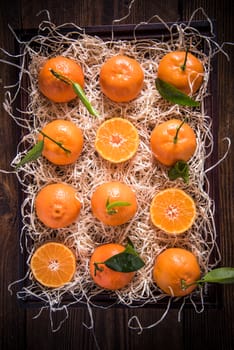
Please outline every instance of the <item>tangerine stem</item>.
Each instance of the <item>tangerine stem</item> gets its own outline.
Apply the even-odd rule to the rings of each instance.
[[[38,131],[43,135],[43,137],[49,138],[48,139],[56,144],[67,153],[71,153],[71,151],[63,146],[61,142],[58,142],[56,141],[52,138],[46,134],[42,131]]]
[[[114,201],[110,203],[109,198],[108,196],[106,203],[106,210],[109,215],[112,215],[117,213],[117,210],[114,208],[117,207],[130,206],[131,204],[130,202],[120,201]]]
[[[187,120],[186,116],[183,121],[181,123],[176,129],[176,133],[173,140],[173,143],[176,144],[178,140],[178,134],[180,130],[183,125]]]
[[[98,271],[102,272],[103,270],[103,268],[98,266],[100,264],[104,264],[104,262],[94,262],[94,276],[96,276],[96,272]]]
[[[99,115],[98,113],[93,107],[86,96],[83,89],[82,88],[77,82],[75,82],[61,74],[51,68],[50,71],[56,78],[67,84],[72,86],[73,89],[76,94],[80,99],[83,104],[89,112],[90,114],[94,116],[99,117]]]
[[[186,48],[185,57],[183,65],[180,67],[182,71],[185,71],[186,67],[187,58],[188,54],[188,50],[189,52],[188,48]]]

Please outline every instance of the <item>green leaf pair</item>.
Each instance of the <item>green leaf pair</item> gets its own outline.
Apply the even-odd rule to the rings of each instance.
[[[189,182],[189,167],[187,163],[187,162],[180,160],[182,161],[177,161],[174,166],[170,168],[168,172],[168,176],[170,180],[175,180],[178,178],[182,178],[186,184],[187,183]]]
[[[128,237],[128,243],[124,251],[115,255],[103,262],[98,262],[94,263],[95,265],[95,272],[96,274],[96,270],[102,271],[102,268],[99,267],[99,264],[104,264],[111,269],[120,272],[133,272],[138,270],[144,266],[144,262],[136,251],[130,239]]]

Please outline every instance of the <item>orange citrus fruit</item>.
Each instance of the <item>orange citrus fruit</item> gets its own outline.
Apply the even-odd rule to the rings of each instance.
[[[170,295],[175,296],[184,296],[190,294],[198,285],[194,284],[186,288],[186,289],[182,287],[185,285],[189,285],[195,282],[200,279],[200,268],[197,259],[193,253],[185,249],[179,248],[169,248],[164,251],[160,254],[156,258],[153,270],[153,279],[161,290]]]
[[[186,51],[174,51],[167,54],[163,57],[159,63],[158,70],[158,78],[172,85],[178,89],[186,94],[194,94],[200,87],[203,81],[204,71],[203,65],[199,59],[192,54],[188,52],[187,59],[185,66],[185,69],[182,68],[185,61]]]
[[[196,149],[196,137],[195,133],[191,127],[187,123],[183,123],[181,120],[175,119],[171,119],[156,126],[153,130],[151,134],[150,142],[152,151],[157,160],[161,163],[167,166],[171,166],[175,164],[178,160],[188,161],[193,155]],[[176,142],[175,141],[177,130],[178,132]],[[179,126],[181,128],[178,130]]]
[[[100,86],[102,91],[107,97],[113,101],[118,102],[128,102],[136,98],[140,92],[143,86],[144,77],[144,73],[139,63],[134,59],[124,55],[116,55],[107,60],[102,66],[100,72]]]
[[[34,277],[38,282],[47,287],[54,287],[52,288],[60,287],[69,282],[70,282],[74,275],[76,268],[76,260],[74,255],[72,251],[67,247],[63,244],[55,242],[48,242],[39,247],[34,253],[31,259],[30,266]]]
[[[56,183],[47,185],[40,190],[36,196],[35,201],[35,205],[36,213],[39,219],[42,223],[48,227],[53,228],[62,228],[68,226],[74,222],[77,218],[80,212],[81,207],[81,203],[77,197],[76,189],[71,186],[67,184],[61,183]]]
[[[47,124],[42,130],[43,133],[62,145],[66,150],[65,150],[60,147],[54,142],[48,138],[44,136],[44,145],[42,153],[48,160],[54,164],[59,165],[66,165],[74,163],[79,157],[82,150],[83,144],[83,135],[81,129],[72,122],[67,120],[62,120],[58,119],[51,122]],[[41,133],[39,136],[39,140],[43,140],[43,136]]]
[[[150,210],[151,220],[155,226],[169,234],[180,234],[184,232],[190,228],[194,222],[196,215],[196,208],[194,200],[184,191],[180,189],[176,188],[171,188],[160,191],[156,194],[153,199],[151,203]]]
[[[81,66],[76,62],[72,59],[65,57],[61,56],[57,56],[47,60],[39,71],[38,82],[39,89],[43,95],[44,95],[50,100],[54,102],[68,102],[72,100],[77,97],[71,85],[64,82],[57,78],[51,73],[51,69],[74,82],[79,84],[83,89],[84,85],[84,75]]]
[[[118,181],[112,181],[101,184],[97,187],[92,195],[91,200],[91,206],[93,215],[106,225],[115,226],[123,224],[130,220],[135,214],[137,209],[137,202],[136,195],[132,188],[126,184]],[[108,202],[111,207],[112,208],[108,209]],[[125,205],[121,205],[120,203],[125,203]]]
[[[139,138],[138,131],[132,123],[126,119],[116,117],[105,121],[101,124],[97,131],[96,136],[95,143],[95,147],[98,153],[105,159],[113,163],[120,163],[128,160],[134,156],[138,148],[139,142]]]
[[[120,289],[126,286],[131,281],[134,276],[134,272],[121,272],[113,270],[106,266],[103,262],[109,258],[124,251],[125,247],[119,244],[115,243],[104,244],[99,246],[95,248],[90,260],[90,264],[89,267],[91,276],[95,283],[102,288],[110,290],[115,290]],[[98,263],[99,270],[95,267],[95,263]]]

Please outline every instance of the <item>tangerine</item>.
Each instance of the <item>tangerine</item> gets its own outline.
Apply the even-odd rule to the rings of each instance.
[[[100,86],[103,93],[111,100],[117,102],[128,102],[136,98],[139,94],[143,86],[144,78],[144,73],[139,63],[134,59],[124,55],[116,55],[107,60],[102,66],[100,72]]]
[[[81,66],[76,62],[73,59],[61,56],[56,56],[45,61],[45,62],[39,72],[38,79],[38,85],[40,92],[50,100],[54,102],[68,102],[72,100],[77,97],[76,93],[74,91],[72,86],[62,81],[57,78],[52,74],[51,69],[74,82],[79,84],[83,89],[84,85],[84,75]]]
[[[199,265],[197,259],[193,253],[185,249],[179,248],[168,248],[160,254],[156,258],[153,269],[153,279],[161,290],[170,295],[175,296],[184,296],[190,294],[196,287],[196,281],[199,280],[201,274]],[[185,288],[183,286],[192,284],[193,282],[194,284]]]
[[[202,64],[200,60],[192,54],[188,52],[184,51],[174,51],[165,55],[160,61],[158,67],[158,78],[172,85],[184,93],[188,95],[193,94],[199,89],[203,81],[204,73],[204,69]]]
[[[131,281],[134,276],[134,272],[121,272],[113,270],[107,266],[102,262],[104,262],[111,257],[124,251],[125,247],[119,244],[115,243],[108,243],[99,246],[95,248],[90,260],[89,268],[90,270],[90,274],[93,280],[99,287],[110,290],[115,290],[120,289],[126,286]],[[97,269],[95,264],[98,264],[99,269]]]
[[[151,134],[150,142],[152,151],[157,160],[161,163],[167,166],[171,166],[175,164],[178,160],[188,161],[193,155],[196,149],[196,136],[194,131],[188,124],[177,119],[171,119],[156,126],[153,130]]]
[[[139,137],[138,132],[134,125],[126,119],[117,117],[116,118],[112,118],[103,122],[99,127],[96,134],[95,147],[98,153],[105,159],[113,163],[120,163],[128,160],[134,156],[138,148],[139,142]]]
[[[76,261],[75,257],[73,253],[68,247],[61,243],[53,242],[49,242],[44,244],[37,249],[32,256],[30,263],[31,270],[35,279],[44,286],[49,287],[55,288],[60,287],[67,283],[71,281],[74,275],[76,268]]]
[[[51,138],[55,141],[63,146],[66,150],[63,149],[57,144],[48,138],[44,136],[44,145],[42,153],[48,160],[54,164],[59,165],[66,165],[73,164],[79,157],[82,150],[83,144],[83,135],[81,129],[72,122],[67,120],[63,120],[57,119],[47,124],[42,130],[43,133]],[[43,136],[41,133],[39,136],[39,140],[43,140]]]
[[[117,226],[125,223],[131,219],[135,214],[137,210],[137,202],[136,195],[132,188],[126,184],[118,181],[112,181],[101,184],[97,187],[92,195],[91,200],[91,205],[92,211],[94,216],[102,222],[107,225],[113,226]]]
[[[81,207],[81,203],[77,197],[77,193],[76,189],[71,186],[67,184],[61,183],[55,183],[47,185],[40,190],[36,196],[35,201],[35,205],[36,213],[39,219],[42,223],[48,227],[53,228],[62,228],[68,226],[74,222],[77,218],[80,212]]]
[[[184,191],[180,189],[176,188],[170,188],[161,191],[156,194],[153,199],[150,206],[150,213],[151,219],[154,225],[165,232],[169,234],[180,234],[184,232],[190,228],[193,224],[196,216],[196,208],[194,200]]]

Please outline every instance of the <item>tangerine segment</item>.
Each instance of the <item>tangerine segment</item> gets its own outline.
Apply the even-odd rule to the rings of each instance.
[[[180,248],[169,248],[164,251],[156,258],[153,270],[153,278],[156,283],[161,290],[170,295],[175,296],[184,296],[190,294],[198,285],[194,284],[184,290],[183,285],[184,284],[188,285],[195,282],[200,279],[200,268],[197,259],[193,253],[187,250]]]
[[[140,92],[143,86],[144,77],[144,73],[139,63],[135,59],[128,57],[124,55],[117,55],[107,60],[102,66],[100,72],[100,86],[102,91],[107,97],[113,101],[118,102],[128,102],[136,98]]]
[[[101,262],[105,261],[109,258],[124,251],[125,247],[119,244],[115,243],[104,244],[96,247],[90,259],[90,263],[89,267],[91,276],[95,283],[102,288],[110,290],[115,290],[120,289],[126,286],[131,281],[134,276],[134,272],[119,272],[111,269]],[[99,270],[95,268],[95,263],[98,263]]]
[[[134,125],[129,121],[122,118],[116,117],[103,122],[98,129],[96,134],[95,147],[98,153],[105,159],[113,163],[120,163],[128,160],[133,157],[136,152],[138,148],[139,142],[139,137],[138,132]]]
[[[123,224],[130,220],[135,214],[137,209],[137,201],[135,192],[126,184],[122,183],[118,181],[112,181],[100,185],[96,188],[91,198],[91,204],[93,215],[106,225],[115,226]],[[126,202],[130,205],[124,206],[118,206],[118,205],[113,208],[114,212],[108,214],[107,205],[107,201],[111,204],[114,202]]]
[[[66,165],[73,164],[79,157],[82,150],[83,144],[83,135],[81,129],[72,122],[67,120],[62,120],[58,119],[51,122],[46,125],[41,131],[47,135],[55,141],[61,144],[67,151],[58,146],[57,144],[46,137],[44,139],[44,145],[42,154],[52,163],[58,165]],[[39,140],[43,140],[43,136],[40,133]]]
[[[151,203],[150,210],[151,220],[155,226],[169,234],[180,234],[184,232],[190,228],[194,222],[196,215],[196,208],[194,200],[187,194],[182,190],[175,188],[171,188],[163,190],[156,194]]]
[[[38,282],[47,287],[57,288],[62,286],[67,283],[71,281],[74,275],[76,268],[76,260],[74,255],[72,251],[67,247],[63,244],[54,242],[48,242],[39,247],[32,256],[30,264],[33,275]]]
[[[177,119],[171,119],[156,126],[151,133],[151,137],[150,142],[152,151],[156,159],[161,163],[167,166],[171,166],[175,164],[178,160],[188,161],[193,155],[196,149],[196,137],[195,133],[191,127],[185,122],[181,127],[182,121]],[[180,126],[177,136],[177,140],[175,143],[174,141],[177,131]]]
[[[53,228],[62,228],[68,226],[74,222],[77,218],[80,212],[81,207],[81,203],[77,197],[76,189],[71,186],[67,184],[60,183],[56,183],[47,185],[40,190],[36,197],[35,201],[35,205],[36,213],[39,219],[42,223],[48,227]]]
[[[158,70],[158,78],[167,82],[186,94],[194,94],[200,87],[203,81],[204,69],[202,64],[199,59],[190,53],[188,53],[185,68],[183,71],[182,67],[185,61],[186,51],[174,51],[165,55],[159,63]]]
[[[54,102],[68,102],[72,100],[77,97],[76,93],[74,91],[72,86],[62,81],[57,78],[51,73],[51,69],[74,82],[79,84],[83,89],[84,85],[84,75],[82,69],[79,64],[72,59],[65,57],[61,56],[57,56],[46,60],[44,64],[39,72],[38,79],[38,86],[40,91],[44,95],[50,100]]]

